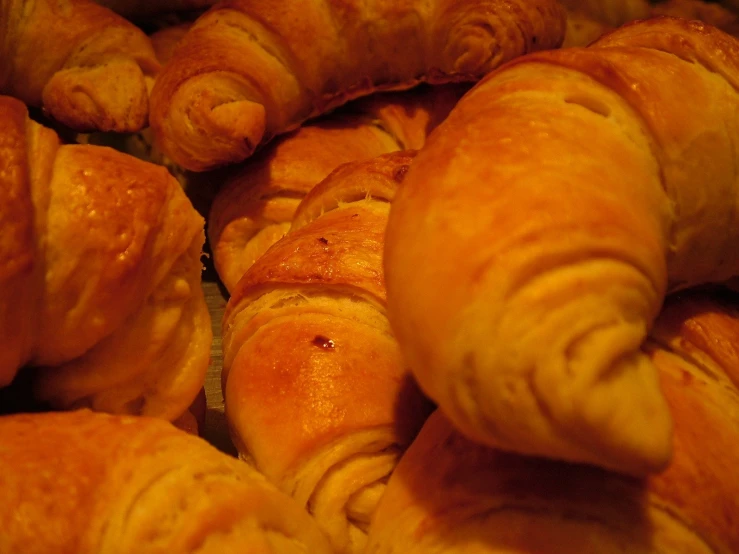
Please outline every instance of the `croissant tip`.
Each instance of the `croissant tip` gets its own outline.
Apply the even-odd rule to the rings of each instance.
[[[49,81],[42,94],[43,109],[54,119],[76,131],[85,132],[97,131],[110,132],[138,132],[148,124],[149,99],[144,76],[136,65],[131,66],[126,60],[123,65],[115,64],[100,66],[72,68],[60,71]]]

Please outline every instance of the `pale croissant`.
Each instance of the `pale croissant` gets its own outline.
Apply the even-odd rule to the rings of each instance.
[[[139,130],[148,124],[149,90],[160,67],[148,38],[139,28],[107,9],[89,0],[38,0],[31,2],[20,0],[0,0],[0,93],[17,97],[30,106],[41,107],[52,117],[67,126],[79,131],[99,130],[104,131],[131,132]]]
[[[429,413],[429,405],[410,378],[386,319],[381,257],[388,205],[412,158],[407,153],[397,153],[371,160],[343,165],[309,193],[299,207],[291,231],[264,254],[247,272],[233,292],[224,317],[224,399],[233,439],[242,456],[311,512],[329,537],[336,552],[361,552],[373,511],[398,460]]]
[[[0,551],[4,554],[285,554],[328,554],[332,551],[316,524],[302,508],[250,467],[164,421],[144,417],[114,416],[82,410],[68,413],[29,414],[0,417],[0,488],[4,497],[0,509]]]
[[[262,143],[350,100],[380,90],[407,89],[421,82],[475,81],[508,59],[531,51],[556,47],[562,42],[565,20],[564,13],[555,0],[432,0],[373,0],[369,2],[328,0],[297,3],[277,1],[232,0],[223,2],[199,18],[159,77],[152,93],[151,123],[159,147],[175,162],[190,170],[199,171],[247,159]]]
[[[250,266],[273,244],[289,230],[296,210],[306,193],[341,164],[371,158],[394,151],[421,148],[429,132],[442,121],[469,86],[457,84],[421,88],[410,91],[372,95],[349,104],[343,109],[305,125],[294,132],[280,137],[252,158],[230,170],[212,204],[208,224],[208,234],[215,267],[226,288],[232,290]]]
[[[97,410],[151,415],[171,419],[182,415],[203,385],[209,359],[212,330],[201,286],[201,250],[204,239],[203,220],[166,169],[100,146],[61,145],[55,132],[29,120],[25,106],[16,99],[0,96],[0,332],[0,385],[8,385],[21,366],[33,366],[37,399],[59,408],[86,406]]]
[[[735,168],[739,158],[739,122],[734,114],[739,97],[739,41],[705,24],[670,18],[658,18],[625,26],[588,47],[532,54],[491,75],[463,98],[418,155],[391,210],[385,259],[390,317],[399,342],[421,386],[465,434],[483,443],[520,452],[593,463],[640,475],[666,467],[671,453],[671,420],[652,361],[639,350],[668,291],[739,275],[739,182]]]

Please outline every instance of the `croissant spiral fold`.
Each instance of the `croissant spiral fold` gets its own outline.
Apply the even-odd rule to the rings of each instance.
[[[75,130],[129,132],[137,131],[148,125],[149,93],[160,66],[148,37],[138,28],[121,17],[89,0],[1,0],[0,5],[0,93],[17,97],[30,106],[41,107],[56,120]]]

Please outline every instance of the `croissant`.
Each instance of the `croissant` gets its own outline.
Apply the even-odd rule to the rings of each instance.
[[[404,92],[375,94],[354,102],[338,112],[310,123],[276,140],[248,161],[229,172],[211,206],[208,222],[208,234],[216,269],[227,289],[231,291],[250,266],[289,229],[296,209],[307,192],[338,166],[352,161],[368,159],[393,151],[420,148],[429,132],[443,120],[469,86],[456,84],[416,89]]]
[[[201,287],[201,250],[204,240],[203,221],[167,170],[104,147],[60,144],[55,132],[29,120],[25,106],[16,99],[0,96],[0,258],[0,385],[8,384],[21,366],[36,366],[34,383],[38,400],[60,409],[85,406],[104,411],[143,414],[172,419],[182,415],[204,384],[212,336],[209,315]]]
[[[204,441],[174,428],[170,423],[151,418],[108,415],[82,410],[73,412],[17,415],[0,417],[0,436],[4,437],[0,451],[0,489],[4,492],[0,511],[0,552],[7,554],[93,554],[154,553],[189,554],[272,553],[276,554],[305,553],[328,554],[331,550],[312,518],[291,499],[276,489],[249,466],[216,450]]]
[[[474,81],[501,63],[529,51],[557,47],[564,34],[565,15],[555,0],[435,0],[431,2],[408,0],[362,2],[327,0],[297,4],[274,1],[230,0],[221,3],[199,18],[157,80],[151,96],[151,123],[157,145],[170,159],[189,170],[200,171],[246,159],[261,145],[277,135],[296,128],[305,121],[356,98],[378,90],[405,89],[422,82]]]
[[[467,93],[417,156],[390,214],[385,262],[390,320],[406,358],[422,388],[466,435],[489,445],[513,451],[591,463],[638,475],[665,468],[671,454],[671,421],[653,363],[639,350],[667,292],[739,275],[739,225],[739,185],[735,170],[739,132],[733,110],[737,100],[739,46],[737,40],[708,25],[674,18],[657,18],[621,27],[590,46],[533,54],[498,71]]]
[[[739,551],[739,481],[735,478],[739,457],[739,359],[736,345],[722,339],[739,337],[739,296],[735,294],[728,307],[721,306],[716,296],[703,292],[670,299],[654,330],[660,337],[646,342],[643,350],[656,366],[675,421],[675,456],[666,472],[640,480],[592,467],[527,457],[487,448],[462,436],[439,411],[433,414],[404,456],[390,480],[370,528],[367,554],[436,552],[514,553],[619,553],[730,554]]]
[[[88,0],[38,0],[31,2],[20,0],[0,0],[0,93],[17,97],[29,105],[43,108],[52,117],[68,127],[81,131],[97,130],[123,132],[137,131],[147,125],[149,106],[149,90],[160,67],[148,38],[140,29],[111,11]]]
[[[410,378],[388,324],[384,311],[385,295],[381,264],[382,244],[389,203],[411,160],[411,154],[403,152],[341,166],[309,193],[298,208],[291,231],[264,254],[242,278],[228,303],[224,320],[224,394],[226,414],[234,443],[241,454],[271,481],[306,507],[329,537],[336,552],[361,552],[373,510],[399,457],[429,413],[429,405]]]

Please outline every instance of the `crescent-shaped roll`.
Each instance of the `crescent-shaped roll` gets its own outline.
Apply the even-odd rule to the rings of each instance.
[[[329,537],[336,552],[362,552],[366,530],[389,475],[429,413],[429,405],[411,379],[386,318],[381,256],[388,205],[411,160],[411,153],[396,153],[370,160],[343,165],[310,192],[298,209],[292,231],[270,248],[247,272],[232,294],[224,319],[224,394],[226,413],[234,443],[242,456],[312,514]]]
[[[174,428],[170,423],[151,418],[108,415],[82,410],[73,412],[0,416],[0,488],[4,497],[0,507],[0,552],[7,554],[228,554],[330,554],[331,548],[313,520],[295,501],[279,491],[249,466],[219,451],[201,439]]]
[[[438,83],[476,80],[505,61],[531,51],[556,47],[563,41],[565,14],[555,0],[373,0],[369,2],[328,0],[288,4],[280,0],[231,0],[220,3],[199,18],[157,80],[151,96],[151,124],[158,145],[173,161],[192,171],[200,171],[244,160],[272,137],[296,128],[306,120],[326,112],[350,100],[379,90],[406,89],[423,82]]]
[[[671,420],[652,361],[639,350],[668,291],[710,281],[723,281],[739,273],[739,183],[735,169],[739,158],[739,119],[735,118],[739,94],[739,41],[705,24],[672,18],[657,18],[620,27],[591,46],[534,54],[510,63],[468,92],[420,151],[390,212],[385,263],[390,318],[403,352],[423,389],[468,437],[502,449],[596,464],[639,475],[666,467],[671,452]]]
[[[88,0],[0,0],[0,93],[17,97],[30,106],[41,107],[54,119],[77,131],[100,131],[135,132],[148,125],[149,91],[160,67],[148,37],[137,27],[111,11]]]
[[[212,204],[208,221],[208,234],[216,269],[227,289],[232,290],[251,265],[273,244],[289,230],[295,211],[307,192],[340,165],[353,161],[369,159],[394,151],[420,148],[431,130],[443,120],[469,86],[465,83],[418,88],[411,91],[375,94],[353,102],[337,112],[305,125],[293,132],[279,138],[244,163],[231,168]]]
[[[739,295],[735,294],[730,309],[720,305],[715,297],[701,294],[672,299],[655,327],[660,339],[645,342],[644,351],[656,366],[675,421],[675,453],[669,468],[659,475],[638,479],[593,467],[522,456],[489,448],[463,437],[440,412],[434,413],[400,462],[377,509],[369,534],[368,554],[409,554],[433,552],[440,554],[568,554],[574,552],[648,554],[732,554],[739,551],[739,482],[735,476],[739,461],[739,379],[739,362],[734,345],[725,338],[739,336]]]
[[[25,106],[16,99],[0,96],[0,238],[0,385],[8,384],[21,366],[35,366],[36,398],[58,408],[86,406],[97,410],[151,415],[169,419],[176,418],[188,408],[203,385],[209,359],[212,330],[201,286],[201,250],[204,240],[203,221],[167,170],[104,147],[60,144],[56,133],[29,120]]]

